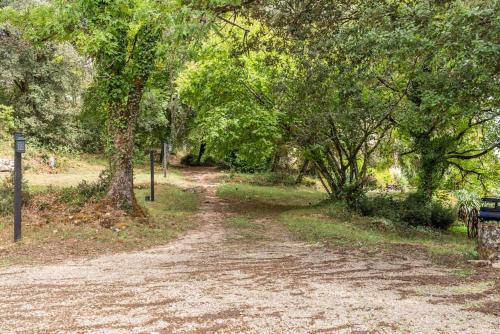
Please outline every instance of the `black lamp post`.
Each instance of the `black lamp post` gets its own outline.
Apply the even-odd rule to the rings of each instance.
[[[154,167],[154,150],[152,149],[149,151],[150,155],[150,195],[145,197],[146,201],[155,201],[155,197],[154,180],[154,172],[155,174]]]
[[[14,160],[14,222],[14,241],[18,241],[21,240],[22,232],[21,226],[22,218],[21,212],[22,204],[22,153],[25,153],[25,140],[21,132],[15,132],[14,135],[14,149],[15,153]]]

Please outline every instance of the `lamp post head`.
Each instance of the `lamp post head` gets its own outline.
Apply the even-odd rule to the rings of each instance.
[[[15,147],[15,152],[18,153],[25,153],[25,140],[22,134],[23,133],[17,132],[14,133]]]

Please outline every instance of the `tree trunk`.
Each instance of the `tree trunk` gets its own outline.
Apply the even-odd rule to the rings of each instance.
[[[298,176],[295,182],[297,185],[302,183],[303,177],[307,169],[309,164],[309,160],[307,159],[306,159],[303,164],[301,168]]]
[[[443,163],[439,161],[435,160],[426,159],[426,156],[423,155],[420,168],[418,175],[417,192],[421,197],[422,201],[426,204],[431,202],[435,192],[439,187],[446,168],[443,167]]]
[[[197,159],[197,165],[199,165],[201,164],[201,160],[205,152],[206,148],[206,143],[201,143]]]
[[[271,166],[271,172],[276,172],[279,168],[280,161],[281,159],[281,155],[280,148],[277,148],[274,155],[273,154],[273,158]]]
[[[110,188],[105,199],[109,204],[116,208],[129,211],[138,208],[133,189],[133,154],[135,133],[139,111],[139,105],[142,95],[144,85],[142,81],[137,80],[134,89],[129,95],[126,106],[119,102],[114,102],[110,104],[109,111],[108,130],[113,142],[113,150],[110,164],[112,176]]]
[[[161,148],[159,160],[158,162],[161,163],[163,163],[164,159],[165,151],[165,145],[164,141],[161,141]]]

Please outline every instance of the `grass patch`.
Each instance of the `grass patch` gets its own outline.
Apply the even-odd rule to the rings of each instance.
[[[478,282],[474,282],[452,286],[443,287],[443,286],[428,285],[417,288],[416,292],[426,295],[448,295],[450,294],[455,295],[459,295],[480,294],[493,289],[495,285],[495,281],[480,281]]]
[[[237,217],[232,217],[227,220],[229,226],[239,229],[259,229],[263,227],[262,225],[257,224],[253,223],[251,218],[244,216],[235,216]]]
[[[295,210],[284,213],[281,218],[282,222],[293,232],[303,239],[314,242],[323,241],[333,244],[343,245],[347,244],[370,248],[381,246],[399,245],[423,248],[431,253],[438,255],[456,255],[465,256],[474,252],[476,245],[475,241],[467,239],[463,229],[457,227],[447,231],[440,231],[429,228],[414,227],[397,224],[382,218],[374,218],[351,215],[342,209],[342,205],[335,203],[309,209]]]
[[[124,217],[116,224],[108,228],[90,222],[83,224],[76,224],[71,220],[67,219],[57,223],[51,222],[47,224],[37,225],[24,224],[23,229],[23,240],[18,243],[13,243],[12,217],[0,217],[0,266],[8,266],[18,264],[31,264],[61,261],[76,256],[95,256],[106,253],[143,249],[162,244],[196,225],[192,217],[197,212],[200,201],[197,194],[187,193],[173,186],[167,185],[158,185],[156,191],[156,201],[152,203],[144,201],[144,196],[149,190],[136,189],[136,194],[139,202],[150,216],[149,220]]]
[[[423,255],[428,254],[437,256],[474,258],[476,251],[476,241],[466,238],[466,228],[459,224],[454,225],[446,231],[434,229],[429,227],[415,227],[395,222],[385,218],[361,216],[348,211],[344,204],[338,202],[334,203],[323,201],[327,198],[326,194],[309,189],[259,186],[244,184],[234,184],[228,183],[219,187],[217,195],[226,200],[249,205],[252,209],[249,214],[260,212],[271,207],[276,208],[276,220],[284,224],[287,228],[301,239],[312,242],[325,242],[333,246],[356,247],[370,251],[384,249],[403,248],[401,252],[408,251]],[[251,221],[246,218],[238,217],[231,225],[246,227]]]
[[[227,238],[232,239],[245,240],[245,242],[251,242],[268,239],[270,238],[269,231],[268,220],[264,219],[260,219],[258,213],[254,214],[250,213],[247,215],[242,215],[234,216],[229,218],[224,221],[225,226],[233,230],[236,233],[229,233]]]
[[[468,267],[464,268],[461,268],[453,270],[453,274],[455,277],[462,278],[466,278],[473,275],[475,272],[476,271],[472,268]]]
[[[186,217],[196,212],[199,206],[200,199],[198,194],[186,192],[174,186],[165,184],[155,186],[155,202],[145,202],[145,196],[150,194],[150,189],[136,189],[135,191],[138,202],[147,212],[149,217],[156,222],[172,219],[177,220],[176,226],[180,227],[192,224],[191,222],[185,220]]]
[[[318,180],[308,176],[303,176],[301,184],[298,185],[296,182],[298,175],[286,172],[263,172],[247,173],[229,172],[221,176],[221,181],[232,183],[240,183],[261,186],[272,186],[293,187],[295,188],[301,186],[311,188],[322,189]]]
[[[282,187],[256,186],[254,185],[226,183],[220,186],[217,191],[217,194],[220,198],[228,200],[246,202],[253,202],[257,204],[268,206],[287,207],[300,207],[313,205],[327,198],[327,194],[319,191],[308,189],[300,189],[302,188],[293,189]]]

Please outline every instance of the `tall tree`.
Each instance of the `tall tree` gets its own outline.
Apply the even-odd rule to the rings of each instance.
[[[498,32],[500,28],[498,18],[498,1],[465,1],[431,2],[411,1],[392,5],[392,22],[384,28],[387,38],[383,40],[386,48],[394,51],[390,68],[399,80],[410,83],[408,87],[396,82],[382,81],[389,88],[405,94],[404,108],[395,118],[399,132],[408,143],[408,150],[402,153],[418,161],[416,165],[418,191],[424,201],[430,201],[436,189],[441,186],[447,172],[452,168],[466,175],[480,175],[480,171],[469,161],[485,158],[496,148],[500,147],[500,108],[498,104],[499,88],[498,83],[499,55]]]
[[[82,130],[78,120],[83,92],[90,79],[90,72],[83,59],[77,53],[73,47],[67,43],[62,44],[46,43],[42,46],[33,44],[23,39],[20,33],[14,28],[8,25],[2,25],[0,29],[0,103],[14,107],[13,114],[17,129],[23,131],[29,139],[47,147],[54,147],[79,148],[79,140]]]
[[[22,15],[15,15],[13,10],[2,11],[0,19],[14,21],[19,27],[23,26],[23,33],[34,41],[41,42],[57,38],[64,38],[73,42],[84,54],[92,59],[96,70],[96,85],[100,91],[107,114],[108,133],[111,138],[112,147],[110,160],[112,176],[111,186],[105,199],[111,204],[122,209],[130,209],[136,206],[133,188],[133,173],[132,158],[141,100],[149,79],[162,65],[162,59],[169,57],[167,45],[188,43],[196,27],[206,28],[211,21],[210,12],[218,13],[239,8],[248,1],[180,1],[128,0],[106,1],[77,0],[72,2],[58,1],[54,3],[30,8]]]
[[[178,91],[182,100],[192,108],[196,115],[190,130],[190,139],[194,147],[204,143],[207,151],[215,158],[230,160],[237,165],[245,166],[249,169],[266,167],[269,163],[283,134],[283,130],[280,123],[280,113],[274,110],[274,105],[270,98],[269,86],[273,76],[271,67],[266,64],[267,52],[246,49],[244,41],[258,35],[258,26],[253,26],[251,34],[248,28],[241,29],[241,23],[233,22],[240,27],[228,25],[208,40],[196,60],[188,64],[177,80]]]

